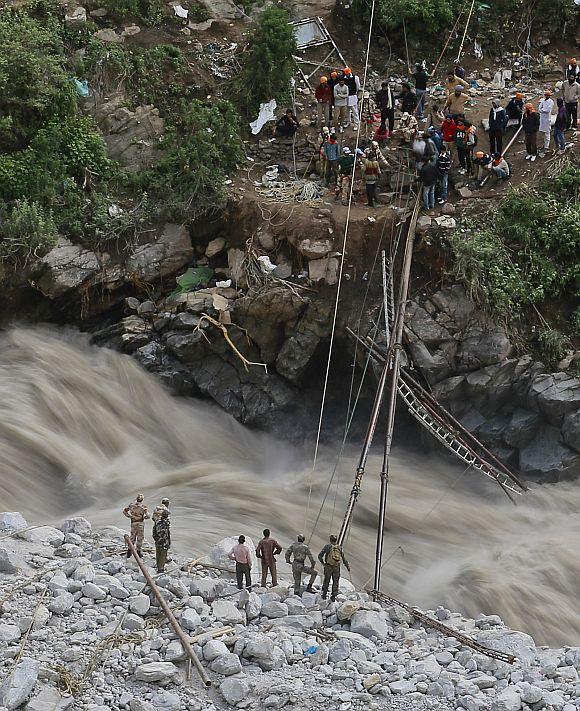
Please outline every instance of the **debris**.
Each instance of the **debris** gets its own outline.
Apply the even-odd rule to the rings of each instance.
[[[270,274],[276,269],[276,265],[272,263],[270,259],[266,254],[262,256],[258,257],[258,261],[264,274]]]
[[[231,279],[229,279],[222,281],[218,281],[216,282],[216,286],[220,288],[227,288],[231,287],[232,281]]]
[[[185,19],[187,19],[189,13],[188,9],[183,8],[183,6],[179,4],[173,6],[174,12],[176,16]]]
[[[257,135],[266,123],[274,119],[277,106],[276,100],[272,98],[269,102],[261,103],[258,115],[255,121],[254,121],[249,124],[253,135]]]
[[[79,80],[75,78],[73,80],[77,94],[83,98],[87,98],[89,95],[89,88],[87,80]]]

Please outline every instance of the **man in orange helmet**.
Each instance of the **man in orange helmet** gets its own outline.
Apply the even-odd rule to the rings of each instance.
[[[577,61],[576,57],[572,57],[569,61],[565,71],[566,73],[566,78],[573,77],[576,82],[580,83],[580,66]]]
[[[327,83],[332,93],[330,108],[329,125],[332,122],[334,105],[334,87],[338,84],[339,78],[339,73],[333,69],[330,73]]]
[[[319,84],[315,91],[315,97],[317,102],[318,120],[318,127],[329,126],[330,122],[330,107],[333,93],[328,84],[328,78],[325,76],[321,76]]]

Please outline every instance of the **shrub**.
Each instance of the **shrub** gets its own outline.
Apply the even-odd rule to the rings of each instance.
[[[292,26],[288,24],[289,18],[287,11],[272,5],[261,13],[259,20],[249,42],[249,51],[245,57],[237,89],[241,105],[252,115],[258,110],[260,103],[274,98],[278,101],[285,101],[289,94],[290,81],[296,69],[296,63],[292,56],[298,52]]]
[[[550,368],[555,368],[564,357],[571,346],[570,338],[558,330],[545,326],[540,329],[538,334],[538,338],[540,349],[540,353],[545,364]]]
[[[16,201],[12,208],[8,210],[4,207],[2,219],[0,226],[0,260],[15,259],[19,258],[25,261],[33,257],[37,257],[49,251],[56,243],[58,235],[51,213],[44,210],[38,203],[25,200]]]
[[[101,5],[106,8],[111,18],[115,21],[121,23],[127,20],[136,20],[146,25],[152,26],[160,24],[164,17],[164,6],[161,0],[102,0]]]

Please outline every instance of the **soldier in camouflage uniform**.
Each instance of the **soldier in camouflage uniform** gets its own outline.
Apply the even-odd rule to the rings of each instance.
[[[131,531],[130,540],[136,547],[138,555],[141,556],[143,540],[144,540],[144,520],[150,518],[147,508],[144,503],[142,494],[138,494],[135,501],[124,508],[123,514],[131,520]],[[127,550],[127,558],[131,557],[131,551]]]
[[[303,573],[310,574],[310,579],[306,589],[307,592],[313,592],[312,586],[318,572],[314,569],[315,560],[307,544],[306,545],[304,535],[297,535],[297,542],[290,545],[285,554],[286,563],[291,563],[291,557],[293,554],[292,569],[294,580],[294,591],[296,595],[300,595],[301,589],[301,581]],[[305,566],[305,562],[308,557],[310,563],[310,567]]]
[[[153,538],[155,542],[156,550],[156,558],[157,572],[160,573],[164,572],[166,562],[169,548],[171,544],[169,510],[163,510],[153,526]]]
[[[160,504],[155,509],[152,515],[152,520],[154,524],[160,519],[163,511],[169,511],[169,507],[170,501],[168,498],[163,498]]]

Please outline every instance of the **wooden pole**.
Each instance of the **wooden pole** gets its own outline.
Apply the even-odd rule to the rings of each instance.
[[[208,676],[199,659],[192,648],[188,637],[180,626],[167,603],[160,592],[150,573],[142,561],[128,535],[125,535],[125,541],[129,549],[136,561],[147,582],[164,612],[180,641],[183,649],[197,670],[205,686],[210,687],[212,683]]]

